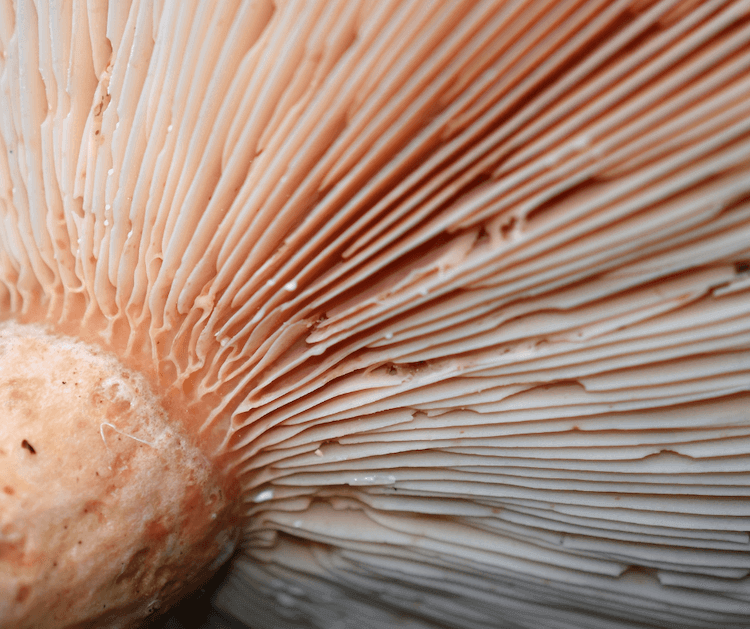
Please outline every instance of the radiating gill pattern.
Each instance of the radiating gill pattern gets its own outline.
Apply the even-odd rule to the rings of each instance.
[[[19,3],[0,2],[0,304],[5,315],[95,334],[203,413],[201,430],[216,435],[241,475],[247,507],[245,550],[217,603],[257,627],[358,626],[517,628],[733,627],[750,625],[750,123],[750,5],[742,1],[615,0],[306,2],[222,1]]]

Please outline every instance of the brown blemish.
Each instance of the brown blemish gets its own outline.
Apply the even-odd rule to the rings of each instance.
[[[104,523],[106,519],[103,513],[103,502],[96,500],[90,500],[84,505],[83,510],[83,515],[93,514],[91,515],[96,515],[98,520],[100,524]]]
[[[0,561],[4,561],[12,564],[21,565],[24,563],[24,557],[23,542],[0,542]]]
[[[167,536],[169,529],[164,525],[163,520],[151,520],[146,527],[146,535],[149,540],[156,543],[160,542]]]
[[[4,493],[11,496],[16,494],[15,490],[12,487],[8,486],[4,486],[3,489]]]
[[[25,439],[22,442],[21,446],[26,449],[33,455],[35,455],[36,451],[34,447]]]
[[[18,604],[23,603],[27,599],[29,595],[31,590],[30,586],[26,585],[22,585],[18,590],[15,599]]]
[[[501,238],[505,239],[509,238],[509,237],[512,232],[516,227],[517,221],[516,217],[511,217],[510,219],[501,224],[499,230]]]
[[[149,553],[150,549],[147,547],[138,551],[133,555],[128,563],[123,570],[118,576],[115,581],[116,584],[119,584],[126,580],[130,580],[134,578],[142,568]]]

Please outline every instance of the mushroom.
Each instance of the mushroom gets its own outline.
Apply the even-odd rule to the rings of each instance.
[[[0,22],[0,624],[5,628],[131,626],[204,580],[239,547],[214,604],[254,628],[432,627],[515,628],[735,627],[750,624],[750,8],[742,1],[627,0],[274,2],[259,0],[1,1]]]

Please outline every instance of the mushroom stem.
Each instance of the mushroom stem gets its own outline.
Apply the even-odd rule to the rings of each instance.
[[[169,601],[197,578],[205,579],[235,547],[238,530],[233,525],[232,492],[226,475],[177,429],[146,380],[97,347],[53,334],[39,326],[5,322],[0,328],[0,407],[4,411],[0,429],[0,616],[6,629],[95,626],[128,627]]]

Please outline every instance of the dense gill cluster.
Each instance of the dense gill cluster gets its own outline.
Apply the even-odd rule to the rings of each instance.
[[[213,450],[230,456],[246,507],[243,552],[216,603],[255,627],[406,627],[593,629],[750,626],[750,7],[745,1],[617,0],[300,2],[163,0],[43,2],[0,1],[0,305],[5,318],[37,322],[100,342],[196,409],[195,435],[210,435]]]

